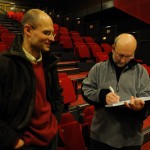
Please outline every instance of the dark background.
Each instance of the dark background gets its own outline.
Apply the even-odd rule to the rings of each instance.
[[[137,38],[138,44],[137,50],[135,55],[137,59],[143,59],[144,62],[150,65],[150,58],[149,60],[150,50],[150,10],[149,8],[150,4],[150,0],[141,0],[143,1],[135,0],[81,0],[36,0],[14,0],[8,1],[10,0],[4,2],[12,2],[16,5],[25,6],[29,8],[39,8],[43,10],[49,14],[52,18],[54,22],[59,24],[61,26],[67,26],[70,31],[73,30],[79,31],[82,36],[91,36],[99,43],[107,42],[112,44],[115,37],[120,33],[127,32],[131,33]],[[105,40],[102,38],[105,37]]]

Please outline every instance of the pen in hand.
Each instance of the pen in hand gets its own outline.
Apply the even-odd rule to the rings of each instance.
[[[116,100],[118,100],[114,102],[119,102],[120,97],[119,96],[115,94]],[[114,89],[110,86],[109,87],[110,91],[113,93],[115,93]]]
[[[114,93],[114,89],[110,86],[109,87],[110,91],[113,93]]]

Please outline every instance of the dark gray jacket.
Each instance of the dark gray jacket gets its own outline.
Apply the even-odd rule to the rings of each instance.
[[[109,90],[109,86],[112,86],[114,89],[116,94],[118,94],[122,100],[130,99],[131,96],[143,97],[150,96],[150,81],[149,76],[145,68],[138,64],[133,60],[123,69],[120,76],[119,81],[117,81],[115,68],[112,62],[109,59],[108,61],[97,63],[90,71],[87,78],[83,80],[82,90],[82,94],[85,100],[89,103],[95,105],[95,114],[92,122],[91,129],[91,138],[96,140],[107,144],[113,147],[120,148],[126,146],[130,146],[141,145],[143,141],[143,136],[141,132],[144,119],[149,115],[150,109],[150,103],[146,101],[145,107],[140,111],[134,111],[129,109],[122,106],[111,108],[106,108],[105,105],[106,104],[105,97]],[[106,95],[101,94],[104,90]]]

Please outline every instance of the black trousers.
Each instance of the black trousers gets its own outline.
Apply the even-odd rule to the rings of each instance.
[[[98,141],[91,139],[90,150],[141,150],[141,146],[132,146],[119,148],[115,148],[108,145],[104,143],[102,143]]]
[[[50,144],[49,145],[45,147],[33,146],[24,146],[21,148],[17,150],[57,150],[58,144],[58,133],[52,140]]]

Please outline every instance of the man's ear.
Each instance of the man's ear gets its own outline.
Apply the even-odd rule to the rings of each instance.
[[[115,44],[113,44],[112,47],[112,53],[114,53],[115,49]]]
[[[31,31],[32,29],[30,25],[25,25],[24,28],[24,34],[28,35],[29,37],[31,33]]]

